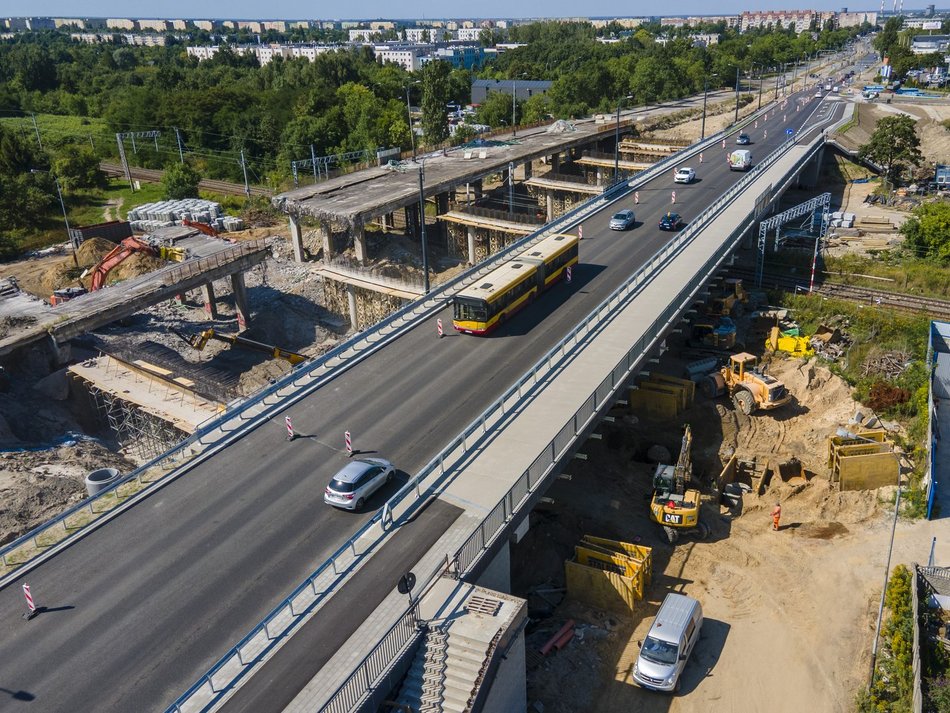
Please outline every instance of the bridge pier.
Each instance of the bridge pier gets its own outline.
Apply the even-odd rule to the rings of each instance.
[[[234,296],[237,319],[240,329],[245,329],[250,321],[250,314],[248,310],[246,289],[244,276],[244,272],[237,272],[230,275],[232,289]]]
[[[295,215],[289,213],[288,217],[291,236],[292,247],[295,261],[299,263],[304,262],[304,256],[302,232],[299,220]]]
[[[532,177],[532,161],[528,161],[523,164],[524,176],[524,180],[527,180]]]
[[[351,326],[354,329],[358,329],[358,324],[357,303],[355,289],[353,285],[347,284],[346,287],[347,299],[349,311]]]
[[[553,190],[546,190],[546,218],[548,222],[552,222],[555,218],[554,209],[554,194]]]
[[[208,282],[203,285],[204,299],[204,310],[212,320],[218,320],[218,315],[213,284],[214,283]]]
[[[819,184],[820,177],[820,173],[824,155],[824,148],[820,148],[817,152],[814,158],[803,168],[799,174],[797,183],[800,188],[807,189],[815,187]]]
[[[329,220],[320,220],[320,231],[324,262],[330,262],[333,252],[332,225]]]
[[[477,261],[476,256],[476,228],[473,226],[467,226],[467,233],[468,261],[469,265],[475,265]]]
[[[365,231],[365,226],[361,223],[356,223],[351,229],[353,240],[354,250],[356,258],[360,265],[365,265],[367,260],[367,253]]]
[[[478,586],[506,593],[511,593],[511,571],[510,542],[505,542],[491,561],[480,574],[475,582]]]

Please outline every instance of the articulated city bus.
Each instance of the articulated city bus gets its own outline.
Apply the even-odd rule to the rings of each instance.
[[[578,263],[578,237],[570,235],[556,235],[544,239],[515,258],[506,261],[494,270],[454,296],[454,326],[457,331],[469,334],[482,335],[488,333],[550,286],[563,277],[567,268]]]

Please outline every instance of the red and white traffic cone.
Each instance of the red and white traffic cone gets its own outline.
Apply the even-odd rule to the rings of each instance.
[[[672,204],[675,204],[676,200],[676,192],[675,190],[671,192],[671,200]]]
[[[756,120],[754,124],[754,128],[757,129],[758,127],[758,121]]]
[[[726,147],[726,141],[724,138],[722,141],[722,148],[725,149]]]
[[[581,225],[582,226],[578,226],[578,239],[581,240],[583,239],[583,226]]]
[[[699,155],[699,161],[701,165],[703,162],[703,154],[702,151]]]
[[[765,129],[764,132],[763,138],[766,139],[767,139],[767,129]]]
[[[572,265],[571,267],[570,265],[566,267],[566,283],[570,284],[572,280]]]
[[[640,204],[639,203],[639,194],[640,193],[636,192],[634,194],[634,200],[636,205]]]
[[[345,431],[345,445],[348,457],[352,457],[353,453],[351,435],[349,431]]]
[[[444,336],[442,321],[440,317],[438,320],[437,318],[437,325],[438,335],[440,339]]]
[[[285,417],[285,422],[287,433],[287,441],[292,441],[295,439],[296,435],[293,428],[291,419],[290,415]]]
[[[23,616],[28,620],[33,618],[38,611],[31,593],[29,585],[24,583],[22,586],[27,606],[29,610],[29,613]]]

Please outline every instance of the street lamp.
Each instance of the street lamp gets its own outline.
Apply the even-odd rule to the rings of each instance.
[[[515,138],[517,129],[516,118],[516,77],[512,77],[512,119],[511,123],[512,129],[512,136]],[[527,73],[522,73],[518,76],[524,77],[527,76]]]
[[[707,101],[709,79],[718,76],[715,72],[714,74],[704,77],[704,91],[703,108],[701,128],[701,142],[704,138],[705,134],[705,125]]]
[[[737,63],[736,74],[736,91],[735,89],[736,99],[735,114],[734,123],[738,123],[739,105],[739,89],[740,69]]]
[[[761,110],[762,100],[762,91],[764,75],[764,66],[760,63],[758,66],[759,73],[758,76],[758,85],[759,83],[758,92],[758,109],[756,110]]]
[[[46,173],[53,177],[62,211],[67,232],[67,238],[72,246],[72,254],[75,266],[78,266],[78,259],[76,253],[76,246],[74,243],[70,234],[70,228],[68,223],[68,219],[63,197],[58,179],[51,171],[47,171],[36,169],[30,169],[31,174]]]
[[[620,130],[620,112],[623,101],[628,100],[633,98],[633,95],[628,95],[618,100],[616,120],[615,143],[615,151],[614,182],[618,181],[619,175],[619,152]]]
[[[419,84],[419,81],[414,81],[405,86],[405,91],[407,106],[407,116],[409,125],[412,151],[412,159],[414,163],[416,160],[416,150],[414,136],[414,132],[409,95],[409,85]]]
[[[424,294],[428,294],[430,290],[426,230],[424,191],[424,158],[419,164],[419,195],[420,217],[420,233],[424,278]]]

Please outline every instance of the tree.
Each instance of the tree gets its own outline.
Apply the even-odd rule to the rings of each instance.
[[[923,157],[919,149],[920,142],[915,130],[915,120],[905,114],[880,119],[868,142],[859,148],[859,157],[871,160],[881,166],[884,170],[886,180],[893,182],[900,178],[907,164],[919,165]]]
[[[441,61],[432,61],[425,65],[421,73],[422,77],[422,99],[421,103],[422,125],[425,141],[430,144],[437,144],[448,138],[449,134],[446,105],[451,100],[449,78],[451,67],[449,63]]]
[[[73,191],[77,189],[98,187],[105,185],[104,176],[99,169],[99,159],[88,146],[67,145],[61,153],[53,160],[52,171],[58,178],[64,191]]]
[[[476,122],[496,128],[505,125],[510,125],[512,116],[512,102],[511,95],[502,91],[493,91],[488,94],[482,104],[480,104],[476,112]]]
[[[202,177],[196,169],[187,163],[175,163],[166,168],[162,181],[165,199],[180,199],[198,196],[198,186]]]
[[[917,256],[938,261],[945,264],[950,263],[950,203],[942,202],[922,204],[913,210],[913,217],[909,218],[901,227],[901,232],[906,238],[905,247]]]

